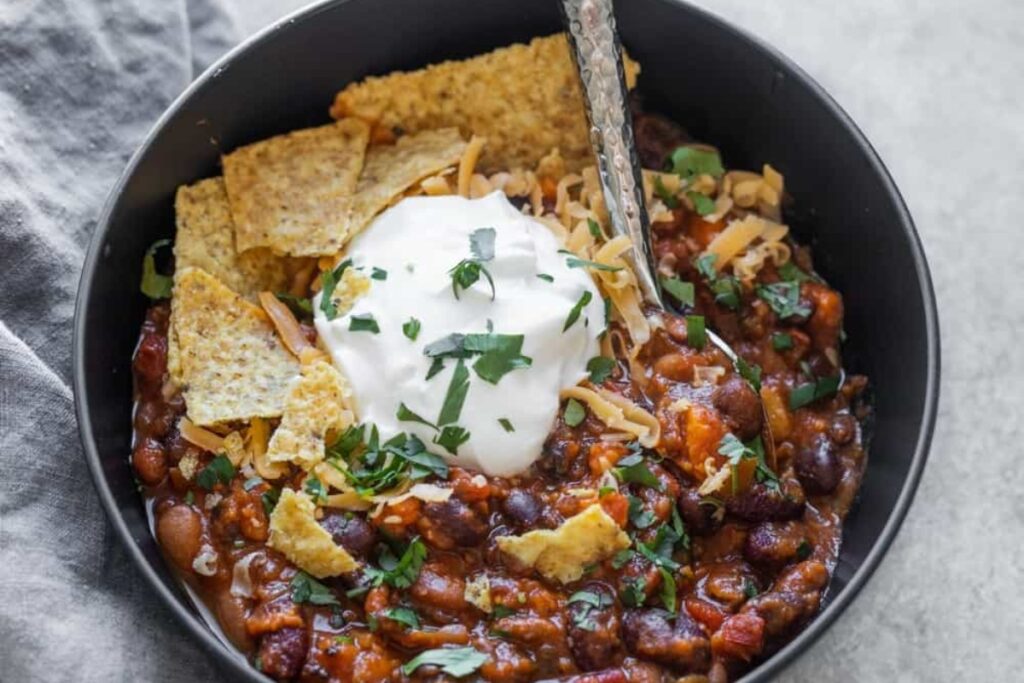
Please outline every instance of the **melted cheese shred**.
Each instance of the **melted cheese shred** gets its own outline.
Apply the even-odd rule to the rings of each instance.
[[[645,447],[652,448],[660,441],[660,423],[654,415],[622,396],[600,388],[596,390],[578,386],[565,389],[560,393],[563,399],[573,398],[585,403],[594,415],[610,428],[631,434]]]

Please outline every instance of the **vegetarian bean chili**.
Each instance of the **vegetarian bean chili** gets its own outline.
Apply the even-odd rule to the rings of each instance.
[[[591,369],[591,381],[653,412],[662,427],[657,448],[607,438],[610,429],[594,415],[565,403],[536,463],[522,477],[489,477],[451,465],[446,472],[453,495],[442,503],[406,498],[377,514],[326,509],[318,523],[363,566],[353,573],[316,580],[268,546],[269,516],[284,488],[302,489],[302,471],[269,482],[186,440],[179,427],[186,403],[167,381],[169,303],[160,300],[147,311],[134,361],[136,397],[133,467],[152,506],[155,535],[169,562],[210,608],[225,636],[268,676],[281,681],[389,681],[463,678],[502,681],[555,680],[583,683],[674,680],[722,682],[733,679],[791,639],[817,611],[839,551],[842,521],[855,497],[866,459],[862,437],[864,376],[844,376],[838,357],[844,311],[841,296],[815,274],[808,249],[794,245],[784,267],[767,260],[750,287],[698,258],[726,221],[707,222],[697,209],[678,202],[668,220],[654,223],[656,256],[669,293],[683,314],[667,316],[635,360],[617,347],[615,360]],[[499,550],[496,538],[553,528],[595,503],[631,536],[630,547],[586,568],[581,579],[565,584],[549,580]],[[636,132],[645,168],[666,168],[674,150],[688,141],[681,128],[663,118],[637,112]],[[716,459],[730,464],[728,481],[709,494],[693,473]],[[718,332],[746,360],[738,370],[703,337],[704,325]],[[756,393],[764,400],[778,461],[768,462],[760,438],[763,420]],[[547,187],[543,201],[554,206],[554,187]],[[343,433],[330,448],[363,448],[344,444]],[[315,329],[302,326],[309,340],[316,341]]]

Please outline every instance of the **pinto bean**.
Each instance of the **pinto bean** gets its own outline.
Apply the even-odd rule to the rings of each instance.
[[[140,439],[132,452],[132,464],[140,480],[147,485],[155,485],[162,481],[167,474],[168,469],[166,455],[163,445],[155,439],[151,438]]]
[[[247,609],[243,600],[233,595],[228,591],[219,591],[214,596],[213,604],[221,629],[230,641],[241,649],[247,650],[252,647],[252,640],[247,631],[246,624]]]
[[[710,662],[710,643],[700,627],[684,610],[676,616],[674,627],[670,622],[667,614],[659,610],[636,609],[627,611],[623,616],[622,633],[626,647],[638,657],[653,660],[680,673],[705,672]]]
[[[423,567],[418,577],[409,590],[411,596],[418,602],[428,606],[450,611],[457,611],[465,607],[465,581],[459,576],[453,576],[444,566],[431,564]]]
[[[793,460],[793,464],[796,474],[804,488],[812,494],[823,494],[832,492],[838,485],[842,475],[841,467],[839,462],[834,443],[829,439],[823,436],[817,436],[811,445],[798,448]]]
[[[758,396],[750,385],[742,377],[732,376],[724,383],[716,388],[712,396],[713,405],[722,413],[726,421],[740,439],[747,440],[754,438],[760,433],[763,419],[762,409]]]
[[[728,499],[726,506],[729,513],[747,521],[756,522],[772,520],[781,520],[792,519],[799,516],[804,508],[804,502],[796,500],[785,493],[771,489],[758,482],[740,495]]]
[[[163,375],[167,367],[167,336],[153,332],[149,332],[144,335],[137,349],[133,362],[134,368],[139,377],[145,381],[154,384],[162,380]]]
[[[288,627],[269,633],[262,638],[259,651],[259,655],[263,673],[272,678],[280,680],[288,680],[297,676],[300,672],[306,657],[307,649],[307,635],[305,629]]]
[[[444,502],[426,504],[423,509],[423,515],[417,525],[431,543],[443,549],[450,549],[457,546],[466,547],[475,546],[482,542],[488,531],[487,521],[481,518],[464,502],[454,497]]]
[[[375,546],[377,539],[377,531],[364,518],[357,516],[348,516],[340,512],[328,512],[319,522],[322,527],[330,533],[334,542],[343,547],[354,556],[365,558]]]
[[[175,408],[159,400],[144,400],[139,402],[135,413],[134,422],[136,430],[152,437],[161,438],[166,436],[175,423],[178,414]]]
[[[761,566],[772,567],[778,567],[794,559],[799,555],[801,546],[805,541],[803,525],[797,522],[780,523],[776,522],[764,522],[751,529],[745,541],[743,555],[750,561]]]
[[[614,596],[611,590],[601,584],[589,584],[583,589],[600,597],[602,606],[595,606],[589,602],[577,601],[569,603],[567,610],[569,616],[567,633],[570,649],[577,666],[584,671],[593,671],[611,666],[616,658],[619,645],[619,620],[614,609]]]
[[[198,553],[202,544],[202,524],[199,512],[186,505],[182,504],[169,507],[162,512],[157,519],[156,530],[157,539],[164,551],[178,568],[185,571],[191,571],[194,558]]]

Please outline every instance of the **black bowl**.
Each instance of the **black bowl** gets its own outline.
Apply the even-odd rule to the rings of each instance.
[[[644,68],[639,84],[649,106],[682,122],[697,138],[721,147],[728,166],[757,169],[767,161],[783,172],[797,208],[787,217],[799,238],[813,245],[819,271],[845,295],[847,343],[844,351],[850,370],[871,376],[875,399],[874,435],[859,502],[847,521],[842,551],[824,607],[807,629],[743,680],[766,681],[815,640],[850,602],[880,562],[907,511],[926,460],[938,399],[939,339],[935,301],[925,259],[907,209],[879,158],[848,116],[803,71],[769,47],[701,10],[669,0],[631,0],[619,3],[619,24],[625,45]],[[278,133],[328,121],[327,109],[337,89],[364,76],[477,54],[505,44],[561,30],[555,0],[430,0],[338,0],[315,5],[279,22],[232,51],[195,82],[159,120],[113,190],[97,226],[81,279],[74,331],[74,387],[82,441],[95,484],[113,526],[156,593],[215,658],[240,680],[266,680],[209,629],[182,588],[169,572],[151,535],[129,463],[132,395],[130,359],[147,302],[137,290],[143,251],[157,238],[173,236],[173,197],[176,186],[218,173],[219,152]]]

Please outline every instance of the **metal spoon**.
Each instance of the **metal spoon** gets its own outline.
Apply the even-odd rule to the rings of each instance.
[[[591,142],[597,158],[600,180],[614,235],[628,235],[633,245],[630,261],[645,299],[658,310],[666,311],[655,269],[649,222],[645,206],[642,174],[635,143],[621,54],[621,44],[616,28],[612,0],[559,0],[571,50],[580,78],[590,129]],[[776,468],[775,448],[764,406],[758,394],[763,416],[763,440],[770,467]],[[740,359],[735,351],[713,331],[706,330],[707,338],[737,366]]]

